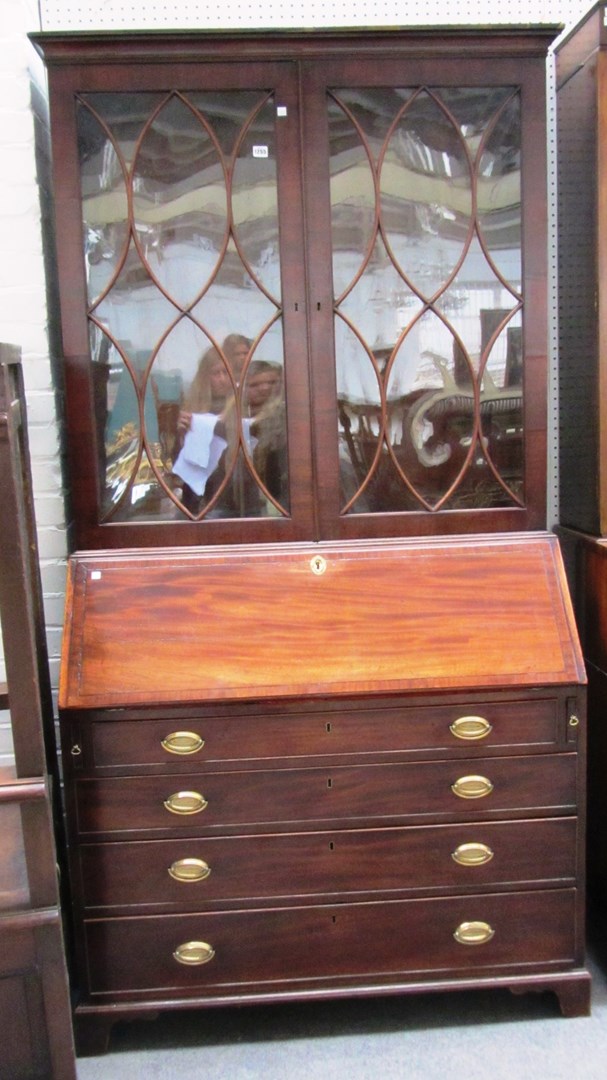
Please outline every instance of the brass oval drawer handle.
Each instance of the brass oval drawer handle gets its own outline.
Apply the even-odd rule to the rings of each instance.
[[[202,881],[209,877],[211,870],[207,863],[200,859],[191,857],[181,859],[174,862],[168,869],[169,875],[175,880],[181,882],[195,882]]]
[[[215,955],[215,951],[211,945],[205,942],[191,941],[179,945],[173,954],[174,959],[180,964],[192,966],[198,966],[207,963],[213,959]]]
[[[450,724],[449,728],[452,734],[457,738],[464,740],[480,740],[485,738],[492,732],[492,724],[483,717],[470,715],[459,717]]]
[[[493,790],[493,785],[490,780],[485,777],[476,775],[469,775],[457,779],[451,788],[455,795],[461,798],[468,799],[475,799],[488,796]]]
[[[460,865],[473,867],[483,865],[489,862],[494,856],[494,852],[488,845],[478,842],[461,843],[451,854],[452,859]]]
[[[170,753],[180,755],[189,755],[197,752],[204,747],[205,743],[203,739],[196,733],[187,731],[175,731],[166,736],[161,742],[163,749]]]
[[[193,791],[181,791],[173,794],[164,801],[164,805],[167,810],[174,814],[187,815],[199,813],[205,809],[208,805],[207,801],[201,793]]]
[[[483,921],[467,921],[460,924],[455,931],[453,936],[459,944],[468,945],[481,945],[487,943],[494,937],[495,931],[489,924]]]

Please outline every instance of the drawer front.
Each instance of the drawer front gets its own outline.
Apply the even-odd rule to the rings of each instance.
[[[499,885],[572,884],[575,879],[577,822],[573,817],[527,821],[415,827],[179,840],[166,840],[80,845],[81,876],[85,907],[98,913],[131,910],[135,907],[198,910],[222,902],[254,903],[280,898],[301,898],[396,891],[425,891],[429,889],[472,890]]]
[[[506,974],[522,964],[527,972],[536,964],[563,964],[575,961],[575,890],[555,890],[520,893],[378,903],[329,905],[191,915],[93,920],[85,924],[91,995],[146,991],[169,992],[215,997],[260,992],[350,985],[363,978],[366,986],[418,975]]]
[[[541,756],[428,762],[409,764],[261,771],[186,774],[179,777],[157,776],[79,780],[76,784],[77,821],[81,835],[96,833],[130,833],[141,830],[206,832],[245,826],[271,826],[290,832],[292,824],[310,822],[348,823],[450,815],[456,817],[534,810],[573,811],[576,799],[576,754],[558,754]]]
[[[516,747],[527,748],[555,745],[557,739],[558,699],[548,698],[531,701],[508,701],[351,711],[343,714],[330,712],[253,717],[222,717],[188,720],[183,719],[116,721],[95,721],[83,726],[84,741],[87,746],[90,767],[98,769],[163,766],[171,769],[188,771],[194,763],[293,757],[379,753],[449,749],[467,751],[482,748]],[[462,723],[471,716],[477,723]]]

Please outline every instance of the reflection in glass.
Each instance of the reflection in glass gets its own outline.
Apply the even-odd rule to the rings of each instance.
[[[520,176],[520,98],[514,94],[499,112],[483,148],[479,164],[478,197],[479,208],[478,217],[479,233],[486,249],[498,272],[515,290],[520,289],[521,272],[521,227]]]
[[[228,226],[226,179],[219,150],[203,117],[179,96],[173,94],[144,127],[132,170],[134,232],[142,260],[168,297],[184,307],[193,302],[210,277],[219,262]]]
[[[114,521],[286,515],[289,508],[275,136],[273,97],[266,92],[82,94],[77,111],[80,153],[82,201],[101,506],[104,521]],[[279,388],[255,404],[265,391],[255,387],[254,372],[262,360],[278,378]]]
[[[327,105],[329,123],[339,449],[343,514],[522,505],[523,495],[523,445],[520,183],[520,105],[518,93],[510,88],[428,88],[416,90],[352,89],[331,91]]]
[[[78,108],[78,120],[81,143],[81,192],[86,278],[89,303],[93,304],[105,291],[118,271],[129,240],[128,203],[124,165],[117,148],[109,139],[100,119],[81,103]]]
[[[236,383],[221,352],[212,346],[203,353],[177,419],[176,457],[172,469],[175,484],[181,487],[180,502],[194,518],[206,512],[209,517],[265,516],[288,511],[286,419],[283,368],[279,363],[255,359],[244,363],[241,383]],[[238,353],[240,343],[234,342],[234,356]]]
[[[278,193],[274,122],[275,108],[273,98],[269,100],[258,110],[244,132],[232,172],[231,205],[235,234],[242,255],[255,281],[263,286],[277,303],[280,299],[280,265],[278,251]]]

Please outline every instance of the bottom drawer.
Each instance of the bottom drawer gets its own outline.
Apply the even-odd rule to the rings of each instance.
[[[575,889],[479,896],[227,912],[190,915],[92,920],[84,924],[91,995],[150,991],[207,997],[228,995],[346,985],[363,979],[368,986],[433,973],[488,976],[524,964],[526,971],[536,965],[568,964],[575,961]]]

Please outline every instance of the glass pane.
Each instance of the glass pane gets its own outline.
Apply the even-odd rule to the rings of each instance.
[[[86,277],[89,304],[93,304],[108,288],[119,268],[129,241],[128,204],[126,176],[118,148],[99,118],[84,103],[79,103],[77,113],[79,137],[81,176],[81,196]]]
[[[520,188],[520,112],[518,95],[509,88],[428,88],[416,90],[333,90],[328,97],[332,186],[331,190],[339,447],[343,513],[385,513],[393,511],[521,504],[523,488],[523,443]]]
[[[277,170],[274,125],[275,107],[273,97],[269,99],[255,114],[247,128],[239,145],[232,176],[231,201],[234,234],[242,259],[255,281],[260,283],[277,302],[280,297],[280,266],[278,250],[278,221]]]
[[[83,96],[78,107],[86,259],[102,512],[106,521],[286,515],[289,507],[276,158],[274,98],[265,91],[229,91],[224,93],[96,94]],[[262,362],[279,375],[279,390],[255,386]]]
[[[375,201],[374,178],[369,156],[369,147],[362,132],[355,124],[353,119],[339,103],[330,98],[328,104],[330,132],[330,187],[334,290],[336,296],[341,296],[354,281],[374,237],[375,227]]]
[[[479,233],[498,272],[511,288],[520,292],[521,286],[521,193],[520,98],[515,94],[500,112],[484,146],[479,165],[478,197],[479,203]]]
[[[411,283],[425,297],[430,298],[445,284],[460,260],[469,234],[472,205],[472,184],[470,168],[462,135],[437,99],[423,91],[401,111],[387,145],[380,176],[381,213],[384,230],[394,261]]]
[[[208,284],[220,260],[228,225],[226,179],[220,153],[211,132],[202,119],[181,97],[173,95],[149,121],[144,128],[133,166],[132,179],[134,230],[142,260],[168,297],[184,307],[190,304]]]

